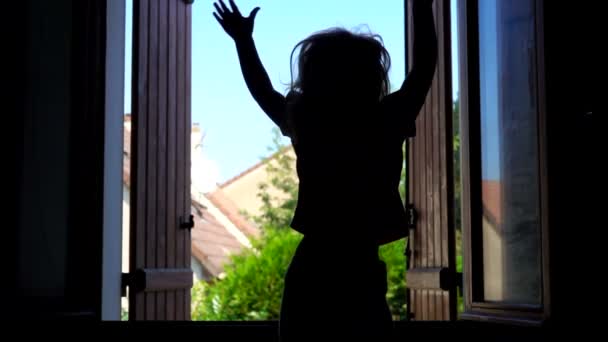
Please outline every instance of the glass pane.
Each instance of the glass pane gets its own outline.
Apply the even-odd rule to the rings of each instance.
[[[534,2],[526,0],[503,1],[495,0],[479,1],[481,128],[482,208],[484,299],[491,302],[526,304],[541,304],[541,272],[538,163],[536,73],[535,55],[536,51]]]
[[[459,71],[459,55],[458,50],[459,42],[458,5],[457,0],[450,0],[451,40],[452,87],[452,93],[453,101],[452,105],[453,145],[453,163],[454,191],[454,215],[455,235],[456,271],[462,273],[463,269],[462,218],[462,192],[461,169],[461,156],[460,111],[459,86],[460,86]],[[457,311],[460,315],[464,310],[464,299],[462,291],[457,291]]]

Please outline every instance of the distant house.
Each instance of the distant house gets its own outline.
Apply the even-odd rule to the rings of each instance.
[[[502,228],[502,210],[501,183],[497,180],[482,180],[482,196],[483,200],[482,209],[482,230],[484,245],[483,252],[485,258],[489,258],[501,261],[488,265],[484,265],[484,272],[487,276],[487,283],[485,289],[486,295],[491,298],[502,298],[503,294],[503,285],[504,281],[503,276],[504,272],[502,263],[504,250]]]
[[[259,236],[259,230],[239,213],[237,208],[227,198],[212,198],[206,195],[192,192],[192,215],[194,216],[195,226],[192,231],[192,266],[196,279],[207,281],[222,276],[224,264],[228,261],[229,255],[240,252],[244,248],[252,247],[248,238]]]
[[[244,211],[251,216],[258,216],[261,214],[260,209],[263,203],[258,196],[259,188],[259,184],[263,182],[267,182],[269,178],[267,167],[269,163],[274,163],[277,153],[286,153],[295,160],[295,154],[293,147],[289,146],[280,151],[259,162],[225,182],[221,184],[213,191],[208,194],[208,198],[219,199],[227,198],[240,210]],[[281,198],[285,194],[272,187],[267,190],[271,196]],[[296,177],[294,165],[293,172],[293,176]]]
[[[195,226],[192,230],[192,251],[191,267],[193,271],[195,281],[209,281],[222,276],[225,263],[229,260],[229,256],[251,246],[249,238],[259,236],[259,230],[239,213],[238,206],[225,197],[216,192],[217,185],[206,178],[201,170],[205,169],[201,158],[197,158],[201,153],[201,143],[202,135],[199,127],[195,124],[192,128],[192,163],[191,212],[194,217]],[[123,162],[123,239],[122,244],[123,256],[122,271],[128,273],[129,237],[129,203],[131,147],[130,143],[131,131],[131,116],[127,114],[124,119],[124,129],[123,137],[124,141]],[[214,191],[214,195],[210,196],[207,191]],[[127,302],[123,297],[123,307]]]

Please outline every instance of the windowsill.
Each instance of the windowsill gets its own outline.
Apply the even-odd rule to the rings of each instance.
[[[540,327],[543,325],[544,321],[541,315],[539,314],[522,315],[511,312],[509,316],[509,312],[499,313],[479,312],[473,310],[460,314],[460,319],[467,321],[489,323],[495,323],[499,325],[517,326],[524,327]]]
[[[165,321],[163,322],[146,321],[140,322],[107,322],[103,324],[112,327],[131,327],[135,328],[140,327],[144,328],[155,327],[181,327],[193,329],[202,329],[206,330],[210,333],[215,333],[222,332],[231,335],[235,333],[268,333],[272,334],[277,331],[279,322],[275,321],[202,321],[180,322]],[[490,328],[498,333],[506,331],[510,331],[514,328],[518,328],[523,331],[536,330],[530,325],[500,324],[496,322],[464,319],[454,321],[395,321],[395,328],[397,336],[411,336],[412,333],[417,333],[424,334],[424,336],[441,335],[445,333],[453,334],[456,330],[474,328]]]
[[[73,320],[66,319],[66,321],[35,322],[36,332],[45,331],[45,335],[51,334],[56,331],[64,337],[66,332],[77,333],[81,328],[84,336],[97,336],[104,341],[124,338],[125,333],[135,332],[138,340],[144,340],[149,336],[157,339],[164,335],[173,340],[178,340],[182,336],[207,341],[257,341],[278,342],[278,321],[253,321],[211,322],[207,321],[191,322],[155,322],[151,321],[143,322],[109,322],[97,323],[93,322],[76,324]],[[412,341],[418,338],[422,341],[470,341],[473,333],[475,337],[482,337],[484,341],[490,342],[494,341],[517,340],[522,338],[539,337],[550,333],[551,330],[526,327],[518,327],[488,323],[465,321],[441,322],[417,322],[397,321],[395,325],[395,332],[393,341]],[[24,331],[19,327],[20,334]],[[95,330],[100,327],[100,331]]]

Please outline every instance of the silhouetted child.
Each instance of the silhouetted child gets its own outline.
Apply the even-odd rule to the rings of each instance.
[[[413,67],[400,89],[390,94],[388,74],[390,58],[379,37],[371,34],[358,34],[336,28],[314,34],[298,44],[291,57],[298,49],[297,74],[286,97],[274,90],[257,53],[252,36],[254,21],[260,7],[253,9],[248,17],[243,17],[234,2],[230,0],[231,10],[221,1],[215,4],[215,17],[224,29],[235,41],[244,78],[251,94],[263,110],[291,140],[297,157],[296,166],[299,182],[298,202],[291,226],[304,236],[293,257],[286,276],[279,323],[280,338],[284,341],[340,336],[359,339],[365,335],[381,341],[392,333],[392,318],[385,298],[387,289],[386,266],[378,257],[378,246],[407,236],[406,215],[398,190],[403,162],[402,146],[406,138],[415,135],[415,119],[424,102],[432,81],[436,64],[436,41],[431,0],[413,0],[414,36]]]

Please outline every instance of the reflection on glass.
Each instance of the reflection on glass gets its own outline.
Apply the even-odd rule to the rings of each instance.
[[[481,104],[481,132],[483,265],[484,283],[484,300],[490,302],[525,304],[541,304],[541,272],[537,124],[537,112],[535,48],[535,15],[533,2],[525,0],[502,1],[496,0],[479,1],[480,86]]]

